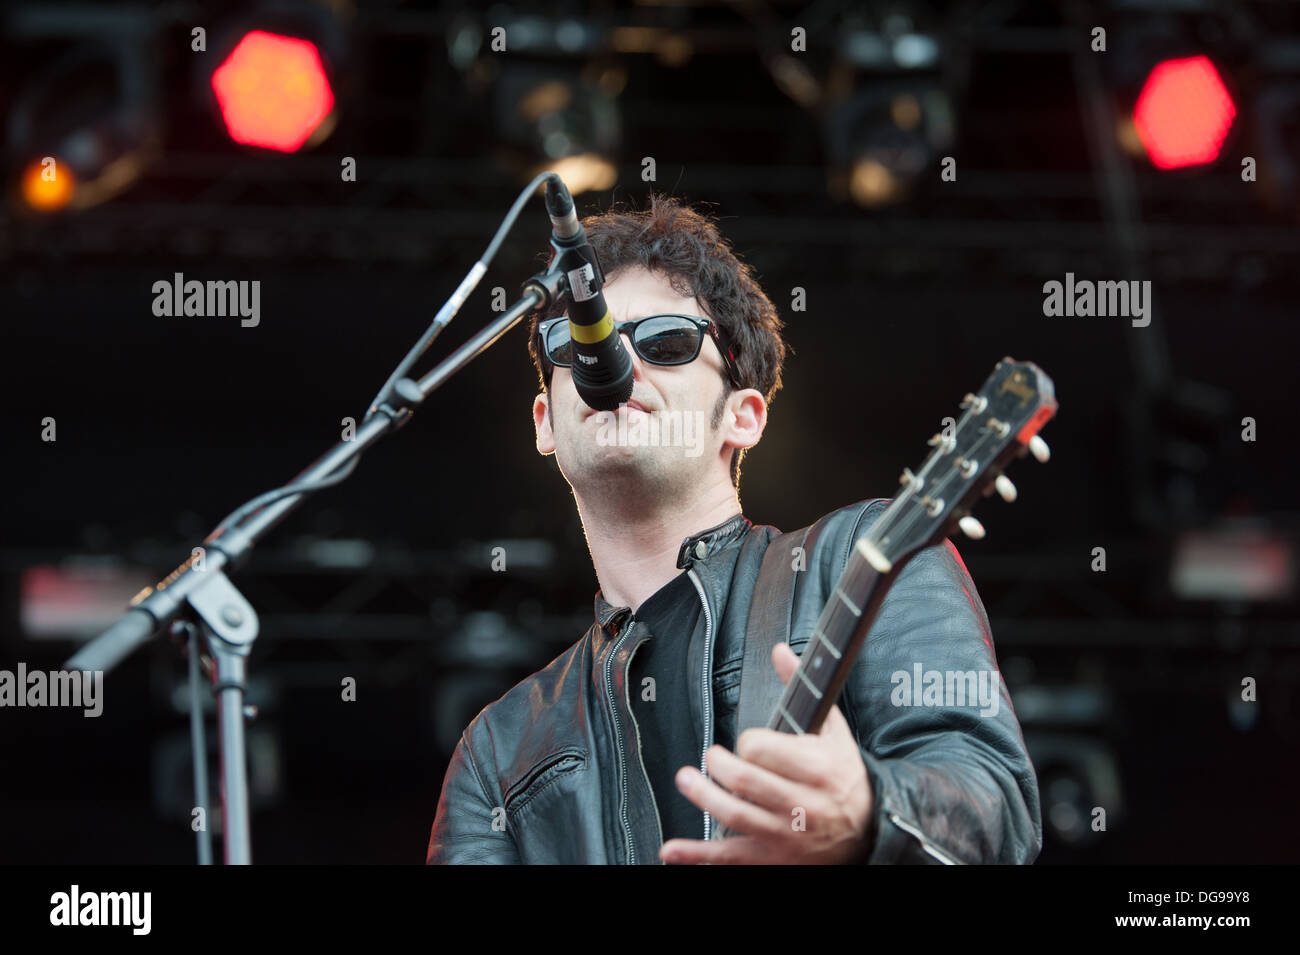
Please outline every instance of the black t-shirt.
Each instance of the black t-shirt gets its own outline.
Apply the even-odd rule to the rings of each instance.
[[[693,719],[689,694],[701,692],[689,672],[687,653],[688,641],[701,612],[700,597],[684,571],[643,602],[633,618],[648,629],[651,638],[637,648],[629,667],[628,690],[641,741],[642,756],[658,808],[665,841],[675,837],[703,839],[703,812],[681,794],[674,781],[675,775],[682,766],[699,766],[702,728]],[[642,682],[653,677],[654,700],[646,699],[650,687]]]

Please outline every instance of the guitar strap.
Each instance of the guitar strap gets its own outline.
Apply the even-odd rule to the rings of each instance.
[[[789,643],[798,567],[806,567],[810,532],[820,529],[820,522],[798,531],[781,533],[771,540],[764,554],[749,611],[747,623],[735,738],[747,728],[767,726],[783,695],[784,688],[771,662],[772,649],[779,642]],[[793,549],[801,548],[797,555]]]

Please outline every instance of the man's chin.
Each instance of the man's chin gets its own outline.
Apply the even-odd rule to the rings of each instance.
[[[653,448],[618,445],[601,446],[594,445],[586,450],[590,470],[610,470],[624,472],[638,472],[656,469],[656,457]]]
[[[619,445],[599,446],[593,442],[591,446],[584,448],[581,461],[570,483],[580,488],[583,483],[604,484],[615,482],[628,487],[662,484],[668,476],[662,459],[656,453],[657,448]]]

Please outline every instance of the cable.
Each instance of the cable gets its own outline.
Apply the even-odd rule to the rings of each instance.
[[[229,525],[240,523],[262,508],[283,498],[298,493],[310,493],[340,483],[350,475],[360,461],[359,457],[352,457],[340,469],[325,477],[300,484],[290,484],[264,493],[242,505],[221,521],[211,536],[214,536]]]
[[[484,253],[469,272],[456,293],[435,319],[433,323],[394,371],[369,405],[366,420],[378,413],[378,407],[394,387],[397,381],[407,373],[455,314],[459,306],[478,283],[497,253],[505,237],[510,231],[524,206],[542,182],[558,178],[555,173],[545,172],[537,175],[523,190],[507,214]],[[445,314],[452,303],[456,303],[450,314]]]
[[[557,178],[555,173],[545,172],[536,176],[522,191],[503,220],[484,253],[471,269],[454,294],[439,312],[433,323],[393,372],[372,401],[363,423],[380,412],[380,405],[450,321],[485,273],[525,205],[544,181]],[[359,456],[354,456],[334,473],[310,482],[288,484],[255,497],[227,515],[208,538],[212,539],[228,527],[238,525],[264,507],[288,496],[311,493],[339,483],[350,475],[359,461]]]

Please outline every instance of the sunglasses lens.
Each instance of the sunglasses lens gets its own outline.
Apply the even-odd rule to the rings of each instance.
[[[643,360],[662,365],[672,365],[688,363],[696,357],[700,347],[702,332],[695,323],[685,318],[674,316],[657,316],[641,323],[635,331],[635,349]],[[547,330],[545,350],[548,358],[556,366],[570,366],[572,362],[572,349],[568,321],[558,321]]]
[[[665,365],[681,364],[691,361],[699,351],[701,331],[697,325],[687,319],[668,316],[654,318],[641,324],[635,334],[637,351],[644,359],[653,363]]]
[[[546,352],[549,359],[554,365],[567,366],[572,363],[572,349],[567,321],[559,321],[549,328],[546,339]]]

